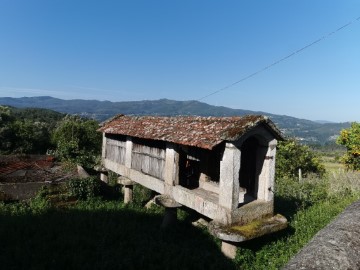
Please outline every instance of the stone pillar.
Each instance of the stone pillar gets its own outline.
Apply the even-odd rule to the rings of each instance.
[[[125,204],[130,203],[133,201],[133,185],[127,185],[129,186],[124,186],[124,202]]]
[[[101,172],[100,175],[100,180],[106,183],[108,183],[108,173],[106,172]]]
[[[129,203],[133,201],[133,188],[134,182],[127,178],[122,176],[118,177],[118,183],[124,186],[124,202],[125,204]]]
[[[99,174],[100,172],[100,180],[106,183],[108,183],[108,170],[102,165],[98,165],[94,167],[94,170],[98,172]]]
[[[231,259],[235,259],[236,256],[237,246],[229,242],[223,241],[222,241],[221,248],[222,253],[227,257]]]
[[[124,161],[126,170],[125,168],[125,175],[123,176],[130,177],[130,173],[132,158],[132,151],[133,145],[132,138],[129,136],[128,135],[126,142],[125,163]]]
[[[274,197],[274,192],[273,194],[274,189],[275,175],[275,164],[276,150],[277,140],[273,139],[275,140],[270,141],[267,150],[265,157],[265,159],[263,162],[263,167],[260,175],[259,176],[258,200],[270,201],[273,201]]]
[[[171,225],[176,223],[177,221],[177,208],[170,208],[166,207],[163,219],[161,226],[161,228],[165,229],[166,228],[170,227]]]
[[[179,155],[175,148],[174,144],[170,143],[167,143],[166,150],[165,158],[164,175],[165,188],[164,193],[170,196],[172,195],[172,187],[178,183],[178,174],[179,167],[178,163],[179,159]]]
[[[101,134],[103,135],[102,138],[102,159],[105,159],[106,155],[106,146],[107,140],[105,134],[106,133]]]
[[[173,199],[167,195],[160,195],[155,197],[155,203],[161,206],[165,207],[165,211],[164,216],[161,227],[162,228],[164,229],[169,227],[177,221],[177,208],[181,207],[181,204],[178,203]]]
[[[238,207],[239,193],[239,177],[241,152],[237,147],[230,143],[226,143],[225,150],[222,159],[220,163],[220,175],[219,204],[224,207],[230,210],[236,209]]]

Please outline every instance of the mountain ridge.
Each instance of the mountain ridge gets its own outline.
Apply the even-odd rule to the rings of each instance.
[[[112,117],[117,114],[140,115],[153,115],[164,116],[187,115],[210,116],[241,116],[249,114],[259,114],[267,116],[275,123],[286,136],[295,137],[305,143],[316,143],[323,144],[335,140],[341,129],[350,127],[350,122],[340,123],[335,123],[327,121],[323,123],[294,117],[290,116],[273,114],[261,111],[255,111],[229,108],[222,106],[215,106],[205,103],[193,100],[187,101],[179,101],[167,99],[117,102],[93,100],[73,99],[67,100],[56,98],[49,96],[39,96],[37,97],[24,97],[20,98],[0,97],[0,104],[23,108],[28,107],[49,109],[63,113],[76,114],[96,119],[96,120],[103,121]]]

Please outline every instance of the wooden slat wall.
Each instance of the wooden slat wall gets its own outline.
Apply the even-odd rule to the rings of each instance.
[[[159,179],[164,180],[164,176],[165,154],[165,149],[158,148],[145,145],[139,144],[134,143],[132,153],[132,162],[131,167],[134,169],[155,177]]]
[[[110,160],[123,165],[125,164],[126,143],[127,142],[123,141],[115,140],[107,138],[106,148],[105,157]]]

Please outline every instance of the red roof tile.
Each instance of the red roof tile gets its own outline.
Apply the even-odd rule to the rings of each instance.
[[[276,138],[281,139],[282,137],[281,133],[271,121],[267,117],[259,115],[251,115],[240,117],[209,117],[187,116],[167,117],[145,116],[131,116],[119,115],[104,123],[105,124],[98,130],[108,134],[118,134],[141,138],[165,141],[207,149],[211,149],[215,146],[224,141],[233,141],[238,139],[248,131],[261,124],[267,125]]]
[[[54,163],[54,158],[51,156],[40,156],[35,159],[34,160],[29,157],[25,157],[20,159],[15,157],[11,160],[11,159],[7,161],[5,157],[4,159],[6,160],[2,161],[0,159],[0,176],[9,174],[18,170],[42,170],[50,168]]]

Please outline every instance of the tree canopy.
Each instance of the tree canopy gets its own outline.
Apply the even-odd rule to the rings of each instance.
[[[58,125],[53,134],[52,140],[56,146],[56,150],[55,153],[57,157],[64,161],[68,161],[80,164],[87,167],[91,167],[95,164],[97,159],[101,152],[101,144],[102,136],[100,132],[96,132],[99,127],[97,120],[84,119],[78,116],[67,115]]]
[[[353,122],[355,123],[352,123],[350,128],[346,129],[343,129],[340,133],[340,135],[337,140],[337,143],[346,147],[347,151],[343,157],[342,156],[341,160],[345,165],[348,169],[355,170],[360,170],[360,123],[359,123]]]
[[[297,176],[300,168],[303,175],[306,176],[311,173],[321,176],[325,173],[325,169],[316,153],[311,150],[308,146],[301,144],[294,140],[289,140],[285,141],[279,142],[278,147],[276,159],[276,177],[281,177],[292,178]]]
[[[20,109],[4,106],[0,106],[0,154],[44,154],[48,149],[52,147],[50,137],[51,132],[56,124],[65,115],[50,110],[30,108],[28,109]]]

